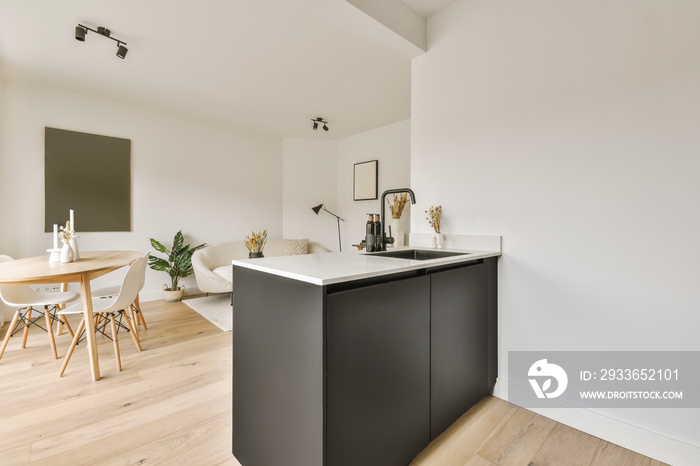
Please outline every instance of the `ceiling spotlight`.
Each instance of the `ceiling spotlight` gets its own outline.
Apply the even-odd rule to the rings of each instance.
[[[118,58],[124,59],[128,51],[129,50],[125,47],[126,43],[122,41],[115,38],[111,37],[111,31],[104,27],[98,27],[97,30],[88,27],[80,24],[75,28],[75,39],[79,41],[84,42],[88,31],[94,32],[102,36],[113,40],[117,42],[118,49],[116,54]]]
[[[328,122],[323,120],[323,118],[319,117],[317,117],[317,118],[310,120],[314,122],[312,129],[317,131],[319,123],[323,123],[323,127],[322,127],[324,131],[328,131],[329,130],[328,125],[327,127]]]
[[[84,42],[85,40],[85,36],[87,32],[87,29],[81,26],[76,26],[75,31],[75,39],[79,41]]]
[[[116,55],[118,57],[122,59],[124,59],[128,51],[128,49],[123,45],[119,45],[118,48]]]

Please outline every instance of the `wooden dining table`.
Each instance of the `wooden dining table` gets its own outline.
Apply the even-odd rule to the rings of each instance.
[[[92,377],[94,381],[100,380],[100,373],[96,341],[90,281],[122,267],[129,265],[143,256],[144,252],[130,251],[93,251],[85,252],[81,251],[79,260],[69,263],[49,262],[49,255],[21,259],[0,263],[0,285],[26,285],[59,283],[66,284],[76,282],[80,284],[88,345],[88,350]]]

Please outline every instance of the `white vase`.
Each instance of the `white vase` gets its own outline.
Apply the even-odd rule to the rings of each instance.
[[[73,261],[73,251],[69,243],[68,242],[64,242],[63,246],[60,253],[60,262],[65,263],[69,263]]]
[[[404,232],[401,230],[400,219],[392,218],[391,226],[392,234],[395,240],[394,243],[394,247],[402,247],[405,245]]]
[[[440,233],[434,233],[432,239],[432,248],[442,249],[444,246],[444,235]]]

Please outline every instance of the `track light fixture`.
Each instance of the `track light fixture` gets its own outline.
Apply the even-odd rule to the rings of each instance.
[[[116,54],[118,58],[124,59],[128,51],[126,47],[127,43],[110,36],[112,32],[108,29],[103,27],[98,27],[97,30],[88,27],[81,24],[78,24],[75,29],[75,39],[79,41],[84,42],[88,31],[91,31],[108,38],[113,40],[117,42],[118,49]]]
[[[319,117],[315,118],[317,119],[312,119],[313,123],[312,129],[317,131],[319,123],[323,123],[322,129],[325,131],[329,131],[328,122],[323,120],[323,118]]]

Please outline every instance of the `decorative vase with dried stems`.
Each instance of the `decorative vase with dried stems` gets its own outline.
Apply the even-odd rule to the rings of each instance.
[[[398,196],[394,193],[393,198],[393,203],[389,200],[389,207],[392,215],[391,230],[391,235],[395,238],[394,247],[402,247],[405,243],[405,238],[404,233],[401,229],[401,225],[400,220],[404,209],[408,201],[408,193],[403,193]]]
[[[250,235],[245,237],[244,242],[246,246],[249,251],[249,258],[263,258],[263,249],[266,243],[267,237],[267,229],[262,229],[264,230],[256,232],[251,231]]]
[[[70,221],[67,221],[65,227],[61,226],[58,232],[58,236],[63,243],[59,257],[61,263],[67,263],[72,262],[79,258],[76,256],[77,248],[77,244],[75,239],[74,230],[72,230]],[[76,244],[75,251],[72,247],[72,243]]]
[[[151,255],[149,259],[149,265],[151,269],[168,273],[171,279],[171,286],[163,285],[164,289],[164,298],[166,302],[176,302],[181,300],[185,290],[185,286],[179,286],[179,279],[192,275],[193,271],[192,262],[192,254],[197,250],[205,246],[206,242],[193,248],[188,244],[184,245],[184,238],[182,232],[178,231],[174,237],[171,249],[169,251],[163,244],[150,237],[151,246],[157,251],[167,255],[167,260]]]
[[[431,206],[426,212],[428,215],[427,219],[434,230],[434,234],[432,240],[432,247],[440,249],[444,247],[444,236],[442,235],[440,230],[441,226],[441,205],[435,207]]]

